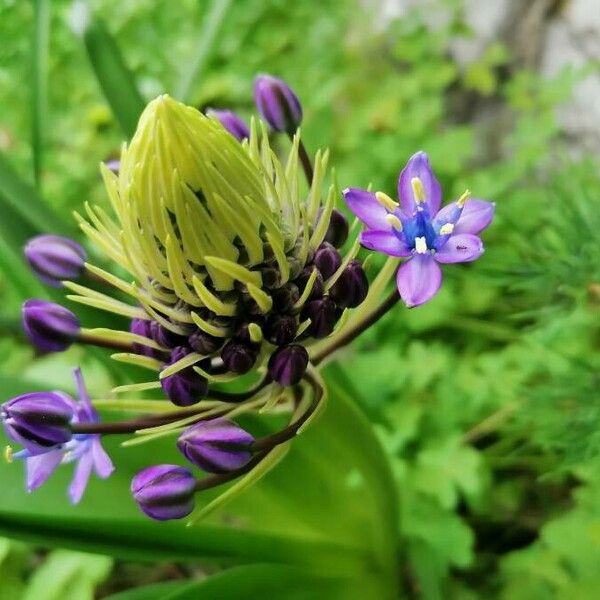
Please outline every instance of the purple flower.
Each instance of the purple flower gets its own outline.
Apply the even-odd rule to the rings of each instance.
[[[38,299],[29,299],[22,306],[22,320],[24,331],[34,346],[43,351],[50,352],[59,352],[65,350],[78,338],[80,331],[80,321],[74,313],[61,305]]]
[[[194,509],[194,497],[196,480],[190,470],[176,465],[163,464],[146,468],[135,475],[131,483],[131,492],[142,511],[151,518],[162,521],[183,518],[189,515]]]
[[[398,185],[399,205],[384,194],[353,188],[344,190],[345,199],[352,212],[368,227],[361,235],[361,241],[364,246],[391,256],[410,258],[399,267],[397,275],[397,286],[402,299],[408,307],[418,306],[432,299],[439,290],[442,280],[442,273],[438,263],[454,263],[475,261],[483,252],[483,244],[478,234],[490,224],[494,215],[495,203],[470,198],[468,192],[456,201],[440,209],[442,192],[440,185],[433,173],[426,153],[418,152],[410,158],[400,175]]]
[[[273,130],[281,132],[294,133],[302,121],[302,109],[298,98],[289,86],[282,80],[269,75],[260,75],[255,78],[254,92],[256,105],[261,116],[270,126]]]
[[[41,486],[50,476],[60,464],[76,463],[74,475],[68,491],[71,502],[75,505],[80,501],[87,486],[92,470],[102,479],[109,477],[114,469],[112,462],[102,447],[99,434],[76,434],[66,443],[55,446],[43,453],[33,452],[26,446],[24,450],[9,455],[11,459],[24,459],[26,464],[26,491],[31,492]],[[73,370],[80,401],[76,402],[67,395],[60,394],[63,401],[71,404],[73,413],[72,424],[83,423],[97,423],[99,419],[85,388],[80,369]]]
[[[178,439],[177,445],[182,454],[191,462],[206,472],[220,474],[239,469],[247,464],[252,457],[251,445],[254,441],[253,436],[233,422],[223,418],[217,418],[207,421],[202,421],[186,429]]]
[[[40,235],[29,240],[24,249],[25,256],[34,273],[46,284],[55,287],[61,287],[63,280],[75,279],[81,276],[85,268],[84,264],[87,258],[87,254],[81,246],[71,239],[54,235]]]
[[[227,110],[207,109],[206,114],[207,116],[216,118],[221,123],[225,129],[241,142],[250,137],[250,130],[247,124],[233,111]]]

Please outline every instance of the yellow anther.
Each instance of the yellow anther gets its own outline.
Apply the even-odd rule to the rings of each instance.
[[[456,203],[459,207],[463,207],[468,199],[471,197],[471,191],[467,189],[460,197],[456,202]]]
[[[5,447],[4,454],[4,458],[6,463],[11,464],[13,461],[13,451],[12,446],[8,445]]]
[[[442,235],[448,235],[452,233],[454,229],[454,224],[450,223],[446,223],[440,228],[439,233]]]
[[[392,214],[388,214],[385,218],[389,225],[390,225],[396,230],[400,232],[403,229],[401,221],[397,216]]]
[[[393,200],[393,199],[383,192],[376,192],[375,195],[377,201],[389,211],[392,212],[398,208],[399,204]]]
[[[425,254],[428,250],[426,240],[427,239],[423,236],[419,237],[415,237],[415,250],[417,254]]]
[[[425,193],[422,181],[419,177],[415,177],[411,179],[411,184],[413,191],[414,199],[417,204],[419,204],[425,201]]]

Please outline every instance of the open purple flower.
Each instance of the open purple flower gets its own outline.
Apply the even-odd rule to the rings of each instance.
[[[483,244],[478,234],[488,226],[494,217],[495,203],[470,198],[470,193],[466,192],[456,201],[440,209],[442,193],[440,184],[433,173],[426,153],[421,151],[412,156],[400,174],[398,185],[399,204],[381,192],[373,193],[362,189],[350,188],[344,190],[344,197],[350,209],[368,228],[361,235],[361,242],[365,247],[392,256],[410,258],[399,267],[397,275],[397,285],[401,298],[408,307],[418,306],[433,298],[441,286],[442,273],[438,263],[454,263],[475,261],[483,252]]]
[[[13,454],[8,453],[10,459],[24,459],[26,464],[26,491],[31,492],[41,486],[50,476],[60,464],[76,463],[74,476],[68,490],[71,503],[76,504],[80,501],[87,486],[92,470],[102,479],[109,477],[114,470],[112,462],[102,447],[99,434],[79,434],[75,433],[69,441],[59,446],[55,446],[44,453],[33,453],[29,450],[25,449]],[[99,418],[86,391],[80,369],[78,368],[73,370],[80,401],[76,402],[64,394],[62,396],[69,399],[73,406],[74,415],[72,423],[97,423]]]

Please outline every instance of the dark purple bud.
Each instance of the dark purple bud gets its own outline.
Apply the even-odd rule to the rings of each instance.
[[[278,267],[272,266],[266,266],[260,270],[262,278],[262,283],[263,287],[270,288],[274,288],[278,287],[281,283],[281,272]]]
[[[188,343],[193,350],[198,353],[207,356],[219,350],[223,345],[224,339],[210,335],[204,331],[198,330],[191,335],[188,339]]]
[[[110,159],[105,161],[105,164],[107,168],[115,174],[117,175],[119,174],[120,166],[120,160],[118,159]]]
[[[25,256],[32,270],[46,284],[55,287],[61,287],[63,280],[75,279],[81,276],[85,269],[84,264],[88,256],[83,248],[73,240],[63,237],[52,235],[40,235],[29,240],[24,249]]]
[[[367,296],[369,284],[365,273],[360,262],[356,260],[352,260],[336,282],[332,287],[330,291],[331,296],[339,307],[348,308],[354,308],[361,304]]]
[[[196,480],[189,469],[175,465],[164,464],[150,467],[143,470],[134,476],[131,485],[132,495],[142,511],[151,518],[162,521],[183,518],[189,515],[194,509],[194,497]]]
[[[188,406],[198,403],[208,392],[208,383],[206,379],[194,371],[192,367],[188,367],[176,373],[160,380],[163,391],[171,401],[178,406]],[[180,360],[189,354],[189,350],[183,347],[178,347],[173,350],[168,365],[172,364]]]
[[[179,438],[177,445],[182,454],[191,462],[206,472],[220,474],[236,470],[246,465],[252,457],[251,445],[255,442],[253,436],[233,422],[223,418],[218,418],[207,421],[202,421],[187,429]]]
[[[227,110],[208,109],[205,114],[210,117],[215,117],[222,124],[224,128],[240,142],[250,137],[250,130],[246,123],[233,111]]]
[[[296,317],[289,315],[285,315],[271,314],[267,320],[263,330],[265,338],[274,345],[281,346],[291,343],[295,338],[298,329],[298,325]]]
[[[337,209],[333,209],[330,219],[329,226],[324,240],[333,245],[334,247],[339,248],[346,242],[349,234],[349,226],[347,218],[342,212]]]
[[[11,439],[22,445],[33,455],[41,454],[68,442],[72,437],[71,425],[75,412],[75,405],[72,399],[65,394],[58,392],[33,392],[16,397],[0,406],[0,416],[3,422],[6,433]]]
[[[311,322],[307,330],[308,335],[317,338],[322,338],[327,336],[332,333],[336,322],[336,306],[332,299],[327,296],[320,299],[309,301],[305,306],[302,312],[303,319],[311,318]]]
[[[306,266],[295,280],[301,294],[303,293],[315,267],[313,266]],[[324,282],[321,274],[317,269],[317,276],[313,284],[309,297],[311,299],[320,298],[323,293]]]
[[[279,288],[272,291],[273,309],[283,313],[290,312],[295,304],[300,299],[300,291],[298,287],[295,283],[290,282]]]
[[[283,80],[267,75],[260,75],[255,78],[254,92],[256,105],[261,116],[270,126],[273,130],[281,132],[294,133],[302,121],[302,109],[299,100],[293,91]]]
[[[166,348],[173,348],[184,345],[187,341],[185,337],[174,333],[169,330],[156,321],[150,321],[150,330],[151,338],[159,345]]]
[[[288,386],[297,384],[302,378],[308,365],[309,357],[307,350],[302,345],[291,345],[279,349],[271,355],[268,365],[268,371],[270,376],[278,383],[283,386]]]
[[[136,318],[131,320],[129,329],[131,333],[151,339],[153,338],[151,329],[152,321]],[[136,353],[146,356],[153,357],[157,357],[157,352],[148,346],[141,344],[134,343],[133,348]]]
[[[230,371],[239,374],[244,374],[251,370],[256,360],[258,352],[255,345],[239,341],[230,341],[225,346],[221,352],[221,358],[226,368]]]
[[[314,257],[314,264],[322,275],[325,280],[332,276],[340,266],[342,262],[341,256],[333,246],[327,242],[324,242],[317,250]]]
[[[22,322],[24,330],[33,345],[43,351],[52,352],[59,352],[65,350],[78,338],[80,331],[80,323],[76,315],[66,308],[57,304],[42,300],[30,299],[23,304],[22,311]]]

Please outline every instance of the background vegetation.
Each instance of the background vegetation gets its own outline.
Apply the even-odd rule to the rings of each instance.
[[[298,93],[305,110],[304,135],[309,148],[330,147],[341,184],[394,191],[398,171],[413,151],[427,150],[449,198],[469,187],[479,197],[497,201],[497,220],[485,236],[487,252],[476,264],[448,269],[443,290],[430,305],[411,311],[397,309],[346,351],[325,372],[333,396],[328,413],[271,475],[232,504],[230,511],[195,529],[155,525],[139,519],[126,490],[133,470],[147,459],[142,451],[114,449],[123,466],[109,483],[93,483],[81,508],[68,507],[64,497],[65,473],[32,497],[24,497],[20,466],[0,465],[0,572],[0,599],[72,600],[101,597],[152,583],[154,588],[112,596],[119,599],[250,598],[386,598],[399,586],[404,598],[595,599],[600,581],[600,407],[598,368],[600,363],[600,190],[596,157],[570,158],[554,114],[585,70],[566,70],[552,81],[518,68],[508,48],[494,43],[467,69],[459,69],[447,52],[451,41],[472,35],[463,22],[460,2],[444,3],[450,17],[442,26],[427,27],[418,11],[379,27],[374,13],[349,0],[322,0],[318,3],[281,0],[137,2],[5,2],[0,3],[0,273],[0,400],[29,389],[70,388],[69,367],[81,363],[96,398],[126,376],[103,356],[76,348],[57,356],[36,357],[19,332],[20,303],[27,297],[49,295],[26,271],[20,249],[24,240],[37,231],[75,232],[69,213],[90,199],[106,202],[97,163],[118,154],[121,141],[130,134],[142,102],[165,91],[198,106],[229,106],[247,117],[252,111],[252,77],[261,70],[284,77]],[[491,119],[473,119],[480,106],[487,106]],[[374,557],[375,569],[365,568],[364,552]],[[368,418],[355,414],[355,402]]]

